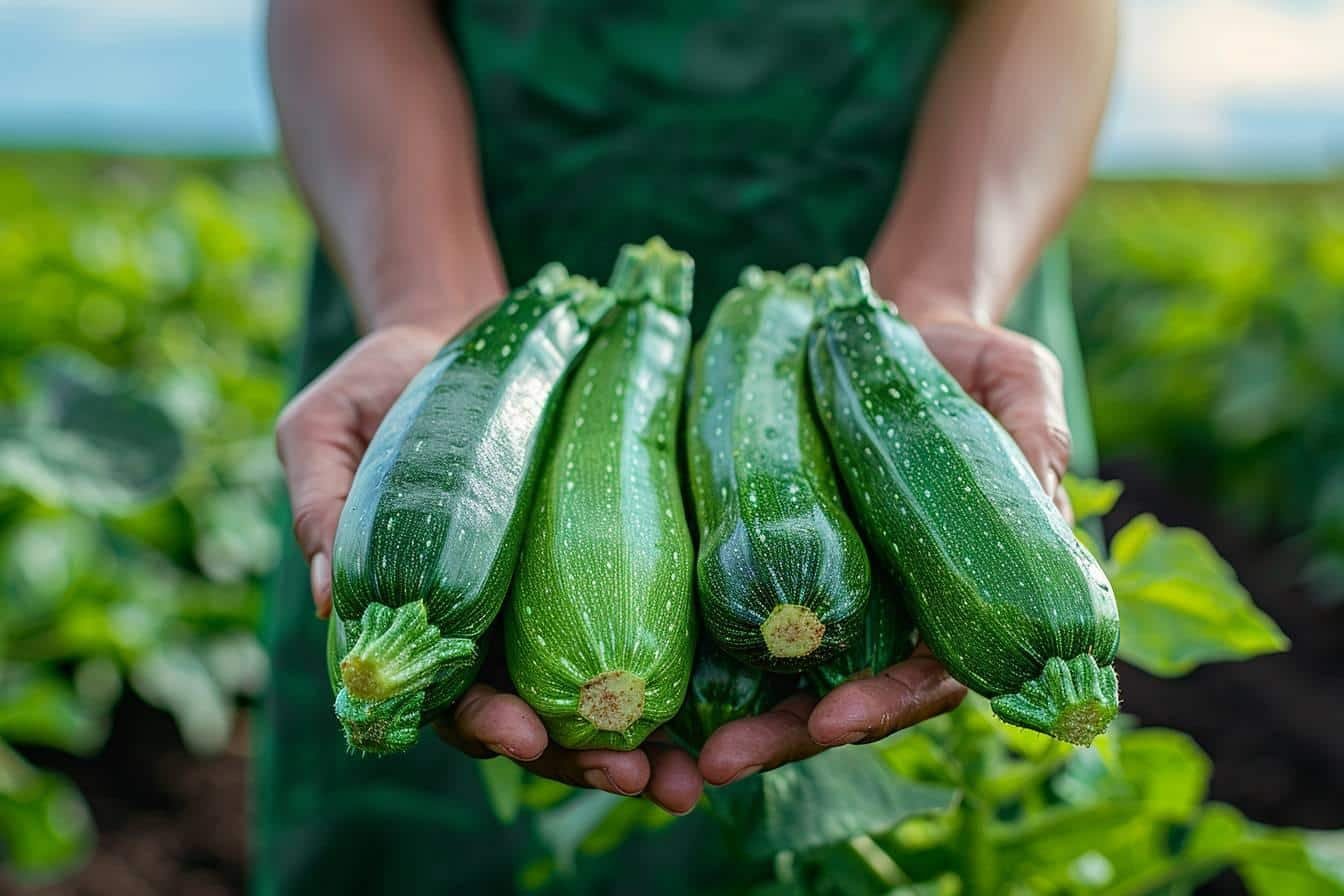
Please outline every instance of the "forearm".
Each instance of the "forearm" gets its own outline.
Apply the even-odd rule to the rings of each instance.
[[[911,320],[965,317],[983,323],[1001,319],[1031,268],[1086,183],[1094,141],[1106,103],[1114,57],[1116,16],[1114,0],[984,0],[968,4],[957,25],[922,108],[899,196],[869,251],[874,286]]]
[[[363,329],[410,323],[454,331],[505,292],[505,282],[482,193],[470,100],[459,68],[438,29],[428,0],[361,0],[337,4],[315,0],[273,0],[268,21],[268,56],[282,143],[300,191],[315,220],[323,243],[350,289]]]

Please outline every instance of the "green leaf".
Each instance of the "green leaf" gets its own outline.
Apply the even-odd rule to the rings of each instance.
[[[1181,821],[1190,817],[1204,801],[1213,766],[1207,755],[1189,736],[1176,731],[1153,728],[1134,731],[1124,736],[1119,744],[1120,762],[1125,778],[1134,788],[1137,796],[1144,804],[1144,811],[1157,818],[1172,821]]]
[[[1113,538],[1108,572],[1116,593],[1121,623],[1120,657],[1155,675],[1177,676],[1209,661],[1246,658],[1287,649],[1289,642],[1271,618],[1256,608],[1232,571],[1203,536],[1193,530],[1163,527],[1152,515],[1139,515]]]
[[[793,763],[715,792],[710,800],[744,837],[747,854],[761,858],[782,851],[804,851],[846,841],[858,835],[884,832],[910,816],[948,810],[954,803],[958,792],[950,787],[917,782],[897,776],[883,758],[880,744],[834,748],[805,761]]]
[[[477,763],[489,803],[497,819],[504,824],[510,824],[516,819],[520,809],[525,772],[519,765],[504,757],[497,757],[489,760]]]
[[[55,747],[75,754],[86,755],[97,749],[102,743],[106,734],[107,720],[82,700],[67,680],[45,672],[25,673],[1,670],[5,675],[5,683],[0,688],[0,738],[14,742]]]
[[[96,513],[124,511],[159,495],[172,485],[183,458],[182,435],[160,407],[138,396],[129,381],[84,357],[49,352],[30,361],[28,373],[34,391],[16,421],[0,426],[0,484],[12,485],[49,503]]]
[[[1246,851],[1246,858],[1238,864],[1237,869],[1252,896],[1278,896],[1283,893],[1298,896],[1344,896],[1344,832],[1331,832],[1296,830],[1269,830],[1254,839]]]
[[[63,776],[34,769],[0,740],[0,869],[21,880],[38,881],[67,873],[82,863],[92,849],[95,836],[90,813],[79,791]]]
[[[1106,481],[1079,477],[1067,472],[1063,478],[1063,484],[1073,509],[1075,517],[1078,521],[1103,516],[1111,511],[1123,491],[1123,484],[1118,481]]]
[[[606,816],[627,798],[595,790],[581,790],[560,804],[537,815],[536,826],[538,837],[553,860],[558,874],[574,874],[580,846],[586,837],[598,827]]]

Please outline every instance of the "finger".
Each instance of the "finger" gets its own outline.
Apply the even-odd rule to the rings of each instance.
[[[625,752],[609,750],[569,750],[552,744],[534,761],[522,762],[523,767],[536,774],[577,787],[592,788],[623,796],[634,796],[643,792],[649,783],[651,769],[648,756],[641,749]]]
[[[434,727],[440,738],[468,755],[479,758],[501,755],[524,762],[538,759],[546,749],[549,739],[544,726],[534,711],[515,694],[500,693],[490,686],[478,683],[467,690],[459,700],[451,714],[434,721]]]
[[[817,700],[809,694],[799,693],[788,698],[769,711],[758,716],[730,722],[716,730],[707,740],[700,754],[699,767],[704,779],[715,786],[727,785],[761,771],[772,769],[789,762],[807,758],[821,751],[820,747],[808,733],[808,718]]]
[[[1054,503],[1064,520],[1072,526],[1075,522],[1075,515],[1068,494],[1061,481],[1060,486],[1056,489],[1053,498]]]
[[[826,696],[812,713],[808,724],[810,736],[820,745],[830,746],[876,740],[956,707],[967,693],[964,686],[952,679],[943,666],[924,649],[905,661],[893,665],[874,678],[845,683]]]
[[[651,770],[645,797],[669,813],[676,815],[688,814],[698,802],[703,789],[703,779],[695,761],[685,750],[670,744],[649,740],[642,747],[649,759]]]
[[[1071,442],[1063,396],[1062,370],[1058,361],[1045,347],[1024,337],[1003,340],[990,349],[981,361],[982,369],[992,371],[984,390],[986,407],[1000,422],[1016,442],[1047,495],[1053,500],[1060,490],[1062,477],[1070,458]]]
[[[314,389],[315,384],[291,402],[277,425],[276,443],[290,499],[295,537],[310,568],[310,587],[318,615],[325,618],[331,610],[331,551],[339,518],[363,449],[362,442],[355,433],[356,416],[347,404]]]

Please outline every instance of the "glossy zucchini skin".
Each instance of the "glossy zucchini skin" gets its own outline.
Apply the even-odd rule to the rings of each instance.
[[[569,386],[521,556],[507,614],[506,649],[509,671],[521,697],[539,713],[555,741],[568,748],[635,749],[653,729],[672,718],[683,700],[696,636],[691,597],[693,551],[683,503],[677,453],[677,430],[690,343],[691,260],[658,241],[623,249],[610,285],[622,307],[596,336]]]
[[[570,371],[586,345],[592,327],[613,308],[613,297],[589,281],[572,277],[560,265],[550,265],[444,347],[408,385],[379,426],[358,469],[341,516],[332,556],[333,604],[328,646],[337,713],[352,749],[375,754],[400,751],[415,743],[421,721],[456,698],[473,678],[479,664],[475,642],[499,612],[510,581],[548,427]]]
[[[689,391],[686,433],[689,470],[700,537],[697,564],[698,597],[705,628],[730,654],[751,665],[780,672],[809,668],[836,656],[856,638],[869,591],[869,558],[857,531],[844,509],[824,438],[811,408],[807,375],[807,339],[813,316],[810,268],[800,267],[785,275],[748,268],[739,285],[719,302],[695,355]]]
[[[1118,644],[1119,626],[1113,591],[1102,570],[1052,506],[1012,439],[984,409],[970,398],[930,353],[916,331],[873,293],[863,263],[853,258],[836,268],[822,269],[814,279],[819,321],[810,343],[810,373],[823,424],[869,546],[899,581],[924,640],[958,680],[988,697],[1000,718],[1074,743],[1089,744],[1118,711],[1118,686],[1112,664]]]
[[[702,637],[698,640],[690,681],[683,705],[669,726],[670,731],[697,752],[713,732],[727,723],[766,712],[798,689],[797,675],[779,675],[746,665],[725,652],[712,638]]]
[[[873,574],[873,588],[862,619],[859,633],[844,651],[830,660],[803,673],[807,681],[818,695],[824,695],[840,685],[849,681],[874,677],[887,668],[909,657],[917,641],[918,632],[895,583],[876,569]]]

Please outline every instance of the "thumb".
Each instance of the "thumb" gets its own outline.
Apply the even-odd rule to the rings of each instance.
[[[295,536],[310,569],[310,586],[317,615],[324,619],[331,613],[331,553],[339,519],[363,450],[356,419],[348,403],[317,388],[321,381],[295,399],[282,415],[276,429],[277,450],[282,464],[290,501]]]

